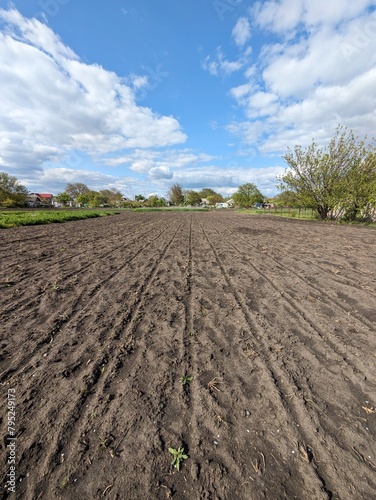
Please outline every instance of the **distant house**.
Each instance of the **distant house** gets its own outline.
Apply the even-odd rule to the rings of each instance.
[[[35,193],[31,193],[27,195],[26,203],[28,207],[37,207],[42,206],[42,203],[40,198]]]
[[[225,202],[220,202],[216,203],[216,208],[233,208],[235,207],[235,203],[233,199],[231,199]]]
[[[53,206],[53,196],[52,194],[40,193],[29,193],[27,197],[27,205],[31,207]]]
[[[51,205],[52,207],[53,201],[53,195],[51,194],[41,193],[37,195],[39,196],[39,197],[44,204]]]

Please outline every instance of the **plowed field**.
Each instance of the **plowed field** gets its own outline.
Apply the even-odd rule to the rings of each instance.
[[[100,219],[5,230],[0,232],[1,248],[0,292],[1,496],[23,499],[191,499],[195,500],[304,499],[376,499],[376,231],[370,228],[342,226],[216,211],[207,213],[127,213]],[[16,441],[9,441],[7,396],[14,393]],[[11,443],[15,443],[16,494],[7,491]],[[189,458],[182,462],[180,472],[172,467],[169,449],[182,446]]]

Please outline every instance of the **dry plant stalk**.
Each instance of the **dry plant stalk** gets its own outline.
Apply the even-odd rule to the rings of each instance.
[[[259,474],[266,470],[266,462],[264,454],[261,452],[258,453],[261,455],[261,462],[260,459],[256,459],[252,460],[252,466],[256,474]]]
[[[246,357],[251,360],[255,359],[259,354],[254,350],[252,345],[249,343],[247,343],[246,346],[245,350],[243,352]]]
[[[260,464],[258,459],[254,459],[256,460],[252,460],[252,466],[256,474],[258,474],[260,470]]]
[[[218,426],[221,426],[223,424],[228,428],[230,425],[227,421],[223,419],[221,415],[216,415],[216,419],[215,420]]]
[[[262,458],[263,465],[263,469],[265,472],[266,468],[266,463],[264,454],[261,452],[259,452]]]
[[[298,447],[300,455],[303,461],[307,462],[305,463],[310,463],[309,456],[306,447],[299,444]]]
[[[210,392],[211,392],[215,391],[220,392],[220,391],[217,386],[218,384],[222,383],[223,379],[218,377],[214,377],[208,384],[208,388]]]
[[[368,415],[373,414],[375,414],[376,412],[374,408],[372,407],[370,408],[362,406],[362,407],[364,410]]]
[[[307,462],[305,463],[310,463],[314,460],[318,463],[315,456],[314,452],[311,446],[306,446],[308,445],[298,443],[298,449],[301,457],[303,461]]]

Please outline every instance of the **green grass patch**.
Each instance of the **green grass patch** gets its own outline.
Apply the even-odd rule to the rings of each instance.
[[[265,214],[280,217],[290,218],[294,218],[300,220],[320,220],[317,213],[311,209],[300,209],[290,208],[292,209],[284,208],[278,208],[274,209],[239,209],[235,212],[246,214],[257,215],[261,215]],[[376,227],[376,223],[374,222],[355,221],[333,220],[322,220],[320,221],[324,223],[340,224],[349,225],[367,226],[372,227]]]
[[[317,220],[317,216],[316,212],[311,209],[287,208],[272,208],[270,209],[247,209],[237,210],[237,212],[242,213],[258,215],[263,215],[263,214],[276,216],[283,217],[300,219],[307,220]]]
[[[4,211],[0,212],[0,228],[8,228],[20,226],[56,223],[85,219],[111,215],[119,213],[117,210],[66,210],[53,209],[49,210],[30,210],[8,211]]]

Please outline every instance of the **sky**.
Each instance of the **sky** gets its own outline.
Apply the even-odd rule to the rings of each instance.
[[[323,145],[328,143],[338,125],[346,126],[362,137],[376,135],[376,0],[188,0],[16,0],[12,2],[0,0],[0,170],[15,176],[31,191],[58,194],[69,183],[81,182],[95,190],[115,188],[131,199],[137,194],[164,196],[172,184],[179,183],[185,189],[211,188],[230,197],[242,183],[253,182],[267,197],[277,194],[278,178],[286,169],[283,155],[297,144],[307,146],[314,140]]]

